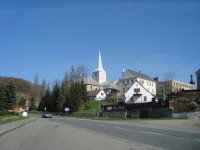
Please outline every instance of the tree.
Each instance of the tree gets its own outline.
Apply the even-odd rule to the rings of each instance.
[[[4,97],[4,87],[2,87],[4,86],[0,87],[0,112],[5,110],[6,104]]]
[[[43,111],[46,106],[46,110],[51,111],[52,111],[52,106],[53,108],[51,101],[51,92],[48,84],[45,92],[45,93],[41,99],[40,103],[39,104],[39,110]]]
[[[165,73],[165,80],[173,80],[173,79],[175,75],[175,73],[173,72],[169,72]]]
[[[11,82],[9,83],[5,86],[3,95],[3,99],[5,99],[5,104],[6,104],[5,108],[7,111],[11,109],[13,109],[14,105],[15,107],[16,101],[16,89],[15,85]]]
[[[86,105],[88,96],[87,92],[86,87],[84,84],[83,79],[81,81],[81,86],[80,84],[81,88],[80,91],[81,89],[80,93],[81,91],[81,98],[84,103],[85,103],[85,109],[88,107]]]
[[[76,68],[76,72],[78,79],[80,79],[86,76],[87,76],[87,69],[83,66],[79,66]]]
[[[32,97],[30,97],[28,101],[29,101],[29,109],[31,110],[35,108],[34,102],[34,98]]]
[[[44,78],[43,80],[40,87],[40,97],[41,97],[45,94],[46,88],[46,80]]]
[[[57,103],[57,111],[61,112],[64,111],[64,107],[69,104],[69,90],[70,86],[69,81],[68,73],[66,73],[64,78],[62,82],[61,88],[60,89],[58,98]]]
[[[26,103],[26,98],[25,97],[21,97],[18,101],[17,103],[20,105],[25,105]]]
[[[40,95],[41,91],[40,93],[40,88],[38,80],[38,76],[36,73],[33,84],[32,85],[31,90],[30,94],[31,92],[31,96],[34,101],[34,107],[38,108],[38,106],[40,102],[41,98]]]
[[[56,82],[51,93],[51,97],[52,101],[51,99],[52,105],[52,111],[57,111],[57,104],[59,96],[60,88],[58,85],[58,83]]]

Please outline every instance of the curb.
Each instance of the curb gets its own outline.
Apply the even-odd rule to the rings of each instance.
[[[20,124],[5,130],[1,131],[0,133],[0,137],[9,132],[21,127],[25,125],[35,121],[39,119],[33,119],[35,120],[31,120]]]

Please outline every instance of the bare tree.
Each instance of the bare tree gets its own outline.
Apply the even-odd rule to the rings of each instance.
[[[175,72],[169,72],[165,73],[165,80],[173,80],[175,75]]]
[[[76,73],[78,78],[81,78],[87,76],[87,69],[83,66],[78,66],[76,69]]]

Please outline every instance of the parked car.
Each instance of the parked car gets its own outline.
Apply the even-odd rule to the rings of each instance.
[[[42,114],[42,118],[52,118],[52,113],[50,112],[43,112]]]

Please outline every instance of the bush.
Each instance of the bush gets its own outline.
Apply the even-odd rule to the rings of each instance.
[[[173,107],[174,111],[172,112],[176,113],[187,112],[196,111],[197,105],[195,105],[195,103],[192,99],[188,98],[186,98],[180,97],[182,98],[178,98],[171,100],[173,101],[168,102],[170,103],[170,107]]]
[[[6,112],[0,112],[0,116],[11,115],[17,115],[17,113],[13,112],[8,112],[4,111]]]

